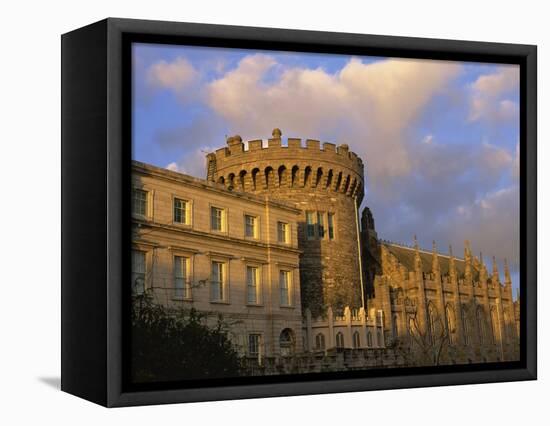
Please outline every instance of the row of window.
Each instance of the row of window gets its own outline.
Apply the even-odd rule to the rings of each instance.
[[[190,201],[178,198],[173,198],[173,223],[183,225],[191,225],[191,210]],[[132,214],[143,218],[149,217],[148,192],[142,189],[134,188],[132,194]],[[212,206],[210,208],[210,230],[218,232],[227,232],[227,212],[225,208]],[[246,238],[259,239],[260,235],[259,230],[259,217],[245,213],[244,218],[244,230]],[[277,221],[277,239],[279,243],[289,244],[291,239],[290,234],[290,227],[288,223],[281,221]]]
[[[291,353],[294,348],[294,339],[291,331],[287,329],[284,329],[279,338],[279,343],[281,351],[284,355]],[[262,341],[262,333],[250,333],[248,336],[248,354],[251,356],[255,356],[259,354]],[[315,350],[325,350],[326,348],[325,334],[319,332],[315,337]],[[345,348],[345,340],[344,333],[338,332],[335,337],[336,348]],[[352,336],[353,349],[357,349],[361,348],[361,339],[359,331],[355,331]],[[373,333],[369,330],[366,334],[366,339],[367,347],[373,347]],[[377,346],[381,347],[383,343],[382,340],[382,335],[379,330],[376,334]]]
[[[484,344],[488,343],[497,344],[500,332],[497,313],[496,309],[490,309],[489,326],[488,328],[485,315],[480,307],[475,311],[475,324],[477,327],[477,334],[480,344]],[[457,343],[456,317],[453,310],[448,304],[445,308],[445,318],[449,342],[452,346]],[[429,334],[430,340],[442,332],[438,329],[439,323],[438,321],[439,317],[436,309],[431,303],[428,308]],[[469,314],[464,307],[461,310],[461,322],[464,342],[465,346],[471,344],[472,333]],[[419,329],[413,317],[409,317],[409,323],[407,327],[407,332],[410,333]],[[393,334],[397,337],[399,331],[398,327],[399,317],[394,314],[393,321]],[[513,332],[509,332],[505,326],[506,339],[511,337]],[[503,313],[507,318],[507,312]]]
[[[180,256],[173,257],[174,298],[191,299],[192,295],[192,280],[190,276],[190,257]],[[211,302],[228,302],[228,285],[227,262],[213,260],[211,264],[210,283]],[[146,252],[138,250],[132,250],[132,289],[135,294],[141,294],[145,291],[146,275]],[[246,265],[246,303],[252,305],[261,304],[261,291],[260,266]],[[292,306],[291,292],[292,271],[280,269],[279,274],[279,294],[281,306]]]
[[[315,350],[325,350],[326,348],[325,335],[322,333],[318,333],[315,337]],[[361,339],[359,331],[355,331],[352,336],[352,344],[354,349],[357,349],[361,347]],[[338,332],[336,335],[336,348],[345,348],[345,342],[344,333]],[[366,335],[367,347],[373,347],[373,338],[372,334],[369,330]],[[376,335],[377,337],[377,346],[382,346],[382,336],[379,330]]]
[[[317,211],[306,211],[306,235],[308,239],[327,239],[332,240],[335,238],[334,213],[328,213]]]
[[[279,340],[279,346],[281,354],[285,356],[290,355],[294,352],[295,348],[295,340],[293,330],[286,328],[280,333]],[[260,354],[260,350],[262,341],[262,333],[252,333],[248,335],[248,355],[252,356],[256,356]]]

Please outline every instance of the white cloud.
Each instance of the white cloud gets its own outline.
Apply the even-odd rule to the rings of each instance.
[[[323,134],[330,142],[348,144],[365,161],[368,187],[366,202],[374,210],[381,237],[398,240],[415,232],[437,241],[444,246],[448,243],[458,246],[468,237],[487,253],[517,259],[516,232],[518,227],[517,198],[517,185],[514,178],[509,191],[494,191],[507,177],[514,176],[518,155],[480,139],[477,146],[470,140],[443,144],[428,128],[423,139],[414,133],[418,120],[436,96],[452,94],[450,84],[462,69],[459,63],[432,61],[389,59],[367,64],[357,59],[350,60],[339,72],[331,73],[324,70],[284,66],[268,55],[257,54],[244,57],[237,67],[228,71],[216,80],[201,87],[207,104],[215,113],[194,121],[192,125],[158,135],[160,145],[169,150],[176,146],[184,147],[187,154],[176,163],[178,171],[199,177],[205,177],[205,153],[223,145],[223,134],[240,134],[244,140],[268,137],[274,127],[282,128],[285,137],[316,138]],[[508,98],[514,89],[512,71],[501,71],[481,77],[469,86],[470,119],[495,121],[517,117],[517,105]],[[440,116],[434,112],[434,119]]]
[[[459,70],[459,64],[446,62],[390,59],[367,64],[353,58],[337,73],[331,74],[321,69],[288,68],[279,64],[270,56],[258,54],[245,57],[237,67],[209,85],[207,99],[213,110],[227,121],[231,127],[230,131],[241,134],[245,139],[269,136],[272,127],[280,127],[287,136],[309,138],[314,138],[321,134],[339,136],[335,143],[348,143],[352,149],[367,161],[369,178],[382,184],[388,179],[405,175],[410,172],[410,161],[405,131],[433,97],[442,91],[450,80]]]
[[[516,145],[516,147],[513,162],[512,174],[513,178],[519,181],[520,171],[520,152],[519,141]]]
[[[198,74],[194,67],[184,58],[180,57],[171,62],[167,62],[162,60],[151,65],[147,71],[147,81],[149,85],[155,88],[170,89],[180,94],[191,86],[198,79]]]
[[[172,166],[172,170],[195,177],[202,178],[206,178],[206,154],[214,151],[217,147],[215,148],[207,146],[199,146],[189,151],[178,161],[170,164],[166,167]]]
[[[474,83],[470,84],[471,95],[469,121],[487,120],[491,122],[508,122],[514,120],[519,120],[519,107],[517,103],[509,99],[510,95],[519,93],[519,67],[515,66],[501,66],[499,70],[491,74],[486,74],[479,77]]]
[[[172,171],[177,172],[179,171],[179,167],[178,167],[177,163],[173,162],[170,162],[165,168]]]
[[[433,135],[429,134],[430,135],[426,135],[422,140],[422,143],[427,144],[432,144],[434,138]]]
[[[472,87],[477,93],[492,97],[496,97],[504,93],[515,90],[519,84],[519,66],[501,66],[497,72],[480,76],[472,85]]]
[[[483,197],[469,204],[463,205],[458,207],[457,215],[450,229],[450,239],[457,244],[468,238],[478,249],[482,249],[487,255],[496,256],[501,262],[505,257],[512,262],[511,266],[514,270],[518,267],[519,251],[519,186],[514,184],[508,187],[488,193]]]
[[[479,168],[494,175],[501,175],[513,166],[514,158],[513,154],[501,147],[484,142],[482,146]]]

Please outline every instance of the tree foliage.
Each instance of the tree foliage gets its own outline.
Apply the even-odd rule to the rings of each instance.
[[[205,314],[192,309],[174,308],[170,309],[154,303],[149,295],[145,293],[134,297],[132,305],[131,328],[132,374],[134,382],[158,382],[182,380],[233,377],[242,374],[240,357],[225,334],[226,327],[221,316],[218,316],[216,325],[212,327],[207,326]]]

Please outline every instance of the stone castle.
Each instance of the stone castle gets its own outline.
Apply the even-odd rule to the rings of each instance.
[[[264,367],[263,373],[291,371],[280,363],[286,359],[301,371],[407,365],[493,362],[519,359],[519,302],[513,300],[510,274],[506,263],[503,285],[495,261],[490,275],[481,256],[474,257],[466,241],[463,258],[440,254],[434,245],[431,251],[421,250],[415,240],[413,247],[383,241],[377,236],[370,208],[358,213],[364,196],[364,166],[362,160],[346,146],[310,140],[290,139],[283,145],[280,129],[275,129],[265,147],[262,140],[249,141],[247,149],[239,136],[228,137],[227,146],[207,155],[207,179],[200,179],[137,162],[133,163],[133,257],[132,278],[135,292],[151,291],[161,303],[182,305],[224,316],[231,323],[230,336],[243,355]]]

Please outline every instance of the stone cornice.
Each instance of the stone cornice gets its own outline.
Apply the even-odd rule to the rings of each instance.
[[[290,247],[286,245],[281,245],[269,244],[248,239],[241,239],[228,236],[224,234],[215,234],[188,228],[184,228],[148,221],[133,218],[132,221],[135,224],[150,228],[154,228],[167,231],[174,232],[204,238],[235,244],[238,244],[257,247],[267,249],[271,249],[294,254],[300,254],[303,252],[296,248]],[[173,244],[169,246],[174,246]]]
[[[188,175],[176,172],[133,160],[132,163],[132,172],[141,174],[145,176],[151,176],[157,178],[162,179],[192,187],[217,193],[221,195],[236,198],[240,198],[244,200],[264,206],[267,205],[271,207],[289,211],[295,214],[301,214],[301,210],[290,203],[280,201],[268,200],[264,197],[247,193],[235,191],[230,191],[222,185],[211,182]]]

